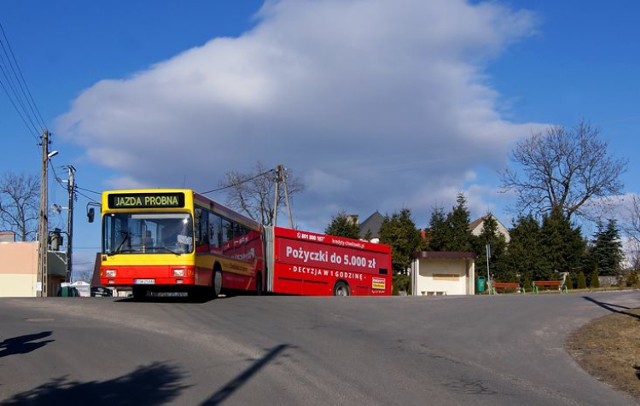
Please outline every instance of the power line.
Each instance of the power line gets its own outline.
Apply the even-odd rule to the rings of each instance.
[[[205,192],[201,192],[203,195],[227,189],[246,183],[258,178],[274,172],[277,170],[275,169],[270,169],[255,176],[233,184],[210,190]]]
[[[99,192],[94,191],[89,189],[77,187],[77,189],[92,193],[99,195],[101,195],[101,193]]]
[[[0,31],[9,51],[8,54],[3,44],[2,46],[4,53],[9,61],[11,69],[20,88],[22,95],[27,102],[31,112],[39,122],[41,129],[44,129],[46,126],[41,114],[30,91],[19,64],[1,23],[0,24]],[[10,53],[11,58],[8,57]]]
[[[85,198],[91,202],[97,203],[101,203],[100,202],[78,191],[78,189],[87,190],[85,189],[80,188],[77,186],[74,188],[76,189],[75,193]],[[91,191],[89,192],[98,193],[98,194],[100,193]]]
[[[88,201],[99,203],[98,201],[78,191],[81,190],[99,195],[101,195],[101,193],[89,189],[81,188],[74,184],[73,190],[74,189],[73,193],[85,197]],[[68,192],[68,186],[58,175],[54,166],[50,165],[54,174],[54,178],[61,188]]]
[[[38,130],[35,126],[32,121],[27,119],[20,110],[17,106],[9,91],[2,80],[0,80],[0,85],[3,89],[8,98],[9,98],[10,102],[20,117],[22,121],[27,129],[32,135],[37,142],[38,140]],[[5,71],[0,64],[0,70]],[[30,127],[29,123],[31,125],[31,129]]]
[[[63,181],[58,175],[56,171],[54,166],[53,166],[50,161],[51,168],[54,174],[54,177],[56,181],[62,188],[66,190],[66,186]]]
[[[40,132],[45,130],[46,126],[27,84],[19,64],[16,58],[2,24],[0,23],[0,61],[0,71],[5,80],[0,80],[0,84],[11,103],[14,108],[29,131],[34,130],[33,136],[37,139]]]

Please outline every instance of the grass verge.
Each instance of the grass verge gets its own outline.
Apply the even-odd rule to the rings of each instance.
[[[567,350],[583,369],[601,381],[617,389],[628,393],[635,398],[640,400],[640,309],[632,309],[621,308],[612,310],[613,314],[596,319],[572,333],[567,339]]]

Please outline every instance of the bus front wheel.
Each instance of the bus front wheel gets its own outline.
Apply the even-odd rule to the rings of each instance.
[[[219,297],[222,291],[222,275],[221,271],[217,268],[213,270],[212,289],[212,295],[214,299]]]
[[[347,283],[343,281],[338,281],[335,285],[333,291],[333,295],[336,296],[350,296],[350,291],[349,287]]]

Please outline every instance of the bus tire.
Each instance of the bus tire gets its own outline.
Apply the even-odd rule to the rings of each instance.
[[[219,297],[222,291],[222,273],[219,267],[215,267],[213,271],[212,280],[211,295],[213,299],[215,299]]]
[[[349,287],[347,283],[343,281],[338,281],[334,286],[333,291],[333,295],[336,296],[350,296],[350,291]]]
[[[256,289],[255,291],[256,295],[261,296],[263,293],[262,279],[262,275],[259,271],[256,275]]]

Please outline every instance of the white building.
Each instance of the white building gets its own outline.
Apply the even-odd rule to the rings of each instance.
[[[497,232],[502,235],[503,235],[507,244],[510,242],[510,234],[508,229],[493,215],[490,214],[479,218],[469,223],[469,230],[473,236],[479,236],[482,232],[483,227],[486,220],[489,216],[493,218],[497,224]]]
[[[475,253],[469,252],[447,252],[423,251],[414,254],[411,266],[412,284],[412,294],[416,296],[427,295],[471,295],[475,294]]]

